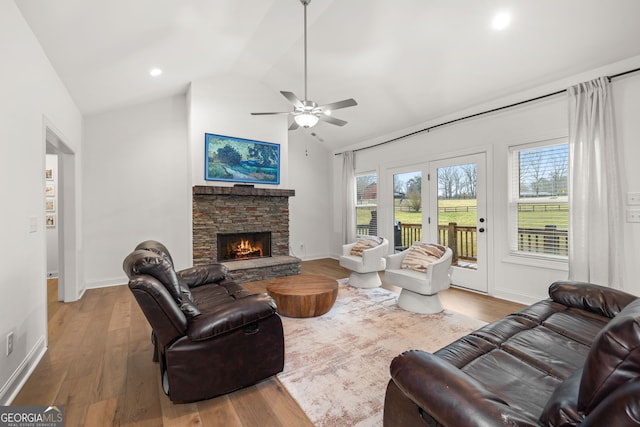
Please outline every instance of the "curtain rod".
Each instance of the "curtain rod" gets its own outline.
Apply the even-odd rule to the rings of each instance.
[[[469,115],[431,126],[382,142],[373,145],[352,150],[354,152],[356,152],[373,148],[400,140],[420,133],[428,132],[433,129],[483,115],[518,106],[524,104],[536,101],[564,93],[568,89],[564,89],[558,91],[518,102]],[[635,72],[640,71],[640,67],[620,73],[605,77],[610,81],[616,78]],[[336,153],[333,155],[342,155],[344,152]]]

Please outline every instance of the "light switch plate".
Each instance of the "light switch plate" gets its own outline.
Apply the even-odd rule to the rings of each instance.
[[[10,356],[13,351],[14,347],[14,332],[11,332],[7,334],[6,341],[6,356]]]
[[[627,222],[634,223],[640,223],[640,208],[628,208],[627,211]]]
[[[628,192],[627,195],[627,205],[640,205],[640,192]]]

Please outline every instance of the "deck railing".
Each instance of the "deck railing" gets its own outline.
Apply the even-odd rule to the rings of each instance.
[[[568,234],[566,229],[558,229],[553,225],[549,225],[544,228],[518,228],[518,251],[533,252],[566,256],[568,252]],[[453,222],[446,225],[438,225],[438,241],[452,249],[454,264],[459,259],[469,262],[477,262],[477,229],[473,226],[460,226]],[[394,246],[398,249],[408,247],[414,242],[422,240],[422,224],[401,224],[401,225],[399,242],[394,242]],[[357,225],[357,234],[368,235],[371,228],[367,225]]]
[[[554,225],[548,225],[543,228],[518,228],[518,250],[525,252],[534,252],[564,256],[568,256],[568,230],[564,229],[559,229]]]

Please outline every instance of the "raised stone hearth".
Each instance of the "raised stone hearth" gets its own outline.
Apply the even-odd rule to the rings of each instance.
[[[229,270],[229,276],[235,281],[239,283],[271,279],[272,278],[292,275],[296,275],[300,273],[300,259],[292,256],[273,256],[271,257],[256,258],[248,260],[226,262],[222,263],[227,266]]]
[[[227,233],[250,233],[271,231],[271,257],[257,258],[246,260],[223,262],[229,269],[229,276],[238,282],[261,280],[296,274],[300,272],[300,259],[289,255],[289,209],[288,198],[295,195],[295,190],[254,188],[253,186],[238,185],[233,187],[209,186],[193,186],[193,257],[194,265],[203,265],[218,261],[217,235]]]

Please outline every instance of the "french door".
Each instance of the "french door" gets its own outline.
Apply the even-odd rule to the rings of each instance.
[[[450,247],[454,254],[452,264],[452,284],[481,292],[487,292],[487,234],[491,229],[486,213],[486,153],[480,153],[430,162],[429,167],[429,212],[428,225],[431,238],[441,244]]]

